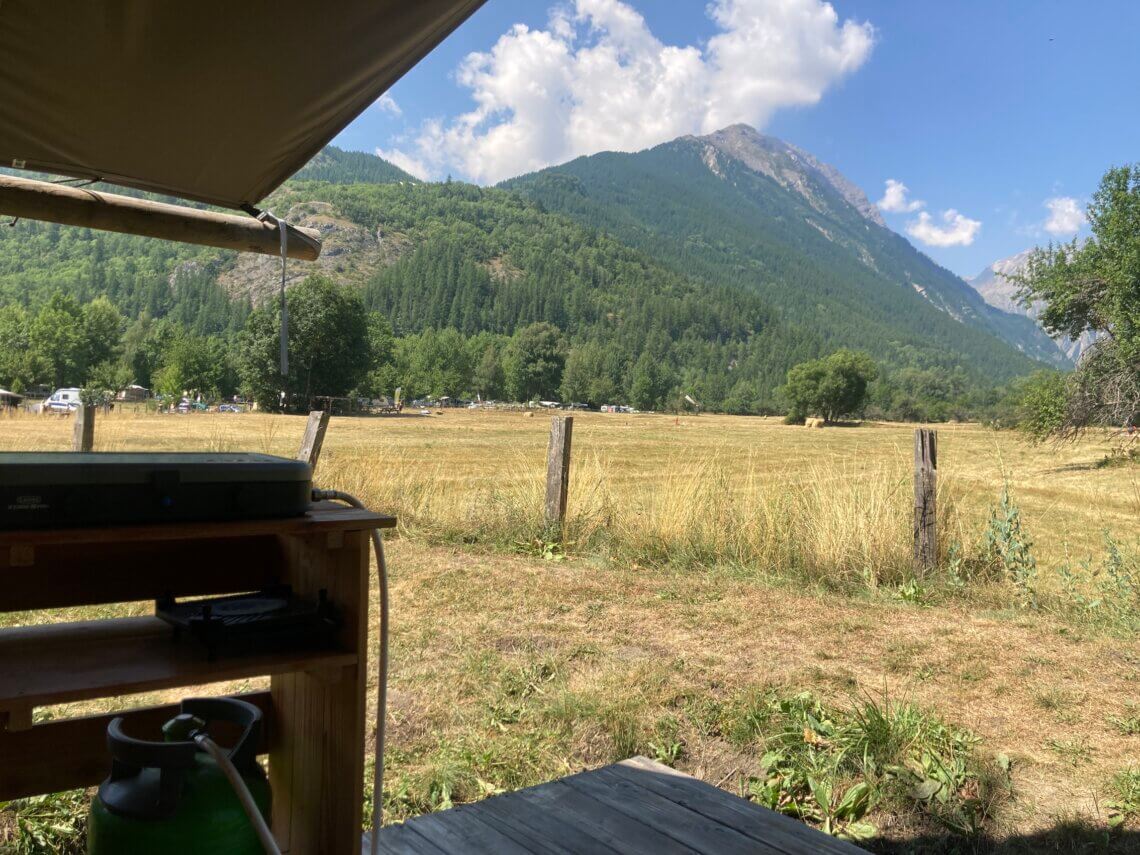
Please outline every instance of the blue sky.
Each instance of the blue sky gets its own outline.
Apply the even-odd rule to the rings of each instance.
[[[1082,208],[1106,167],[1140,159],[1140,49],[1140,2],[1022,2],[822,0],[575,0],[555,3],[492,0],[337,138],[343,148],[377,152],[427,177],[453,176],[484,183],[602,149],[633,150],[741,120],[805,148],[839,169],[883,205],[886,222],[939,262],[968,277],[993,261],[1050,239],[1070,237],[1080,225]]]

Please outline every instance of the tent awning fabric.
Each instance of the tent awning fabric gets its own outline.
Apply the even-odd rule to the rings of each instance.
[[[230,208],[256,204],[297,170],[485,1],[481,0],[336,0],[328,3],[287,0],[0,0],[0,165],[110,182]]]

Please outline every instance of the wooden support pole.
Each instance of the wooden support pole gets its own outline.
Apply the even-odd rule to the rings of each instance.
[[[254,218],[191,208],[0,174],[0,214],[24,218],[268,255],[280,255],[280,235],[277,226]],[[320,255],[321,247],[319,231],[289,226],[287,254],[290,258],[312,261]]]
[[[552,419],[548,449],[545,506],[545,521],[548,527],[561,526],[565,519],[567,505],[573,416],[562,417],[557,416]]]
[[[936,514],[937,444],[937,431],[929,429],[916,429],[914,449],[914,550],[913,566],[916,576],[921,577],[928,571],[937,567],[938,560]]]
[[[297,459],[306,462],[315,470],[322,448],[325,435],[330,418],[328,411],[310,411]]]
[[[93,450],[95,424],[96,406],[91,404],[81,403],[75,411],[74,416],[72,443],[72,450],[79,452],[89,452]]]

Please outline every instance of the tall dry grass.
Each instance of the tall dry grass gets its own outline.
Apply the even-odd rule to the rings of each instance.
[[[341,450],[335,466],[322,464],[322,482],[397,515],[405,533],[431,539],[523,547],[557,542],[571,553],[600,555],[652,565],[730,566],[772,575],[794,573],[831,586],[873,588],[899,584],[911,577],[911,473],[903,465],[878,460],[832,468],[812,464],[795,481],[781,484],[766,477],[759,460],[736,461],[719,453],[695,460],[679,457],[667,462],[652,483],[610,478],[610,464],[598,454],[585,454],[575,461],[568,515],[562,531],[549,531],[542,517],[544,486],[542,469],[523,458],[498,462],[494,476],[476,481],[454,478],[442,462],[428,469],[403,466],[396,455],[369,453]],[[939,484],[939,531],[946,547],[967,535],[958,513],[953,480],[944,477]]]
[[[652,566],[732,568],[745,573],[801,579],[845,590],[869,590],[912,583],[912,501],[910,427],[881,425],[821,434],[757,419],[583,416],[577,419],[568,518],[560,531],[550,531],[543,522],[545,423],[511,414],[451,413],[442,419],[337,419],[330,429],[316,479],[320,486],[348,491],[378,510],[397,515],[404,534],[433,542],[456,542],[556,556],[566,552]],[[1033,597],[1053,592],[1097,601],[1107,532],[1123,545],[1127,584],[1132,584],[1140,493],[1135,466],[1102,467],[1098,443],[1040,450],[975,426],[944,426],[938,499],[941,555],[958,562],[962,581],[976,581],[974,594],[1002,577],[984,562],[987,518],[1007,484],[1019,506],[1038,566]],[[297,417],[256,415],[160,416],[118,411],[98,421],[97,450],[250,450],[287,455],[295,453],[305,421]],[[0,448],[35,450],[68,447],[71,426],[68,419],[20,415],[0,419]],[[921,583],[936,586],[949,567]]]

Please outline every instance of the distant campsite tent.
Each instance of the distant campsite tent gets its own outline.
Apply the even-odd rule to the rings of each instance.
[[[0,389],[0,409],[18,407],[23,400],[23,396],[17,394],[4,389]]]

